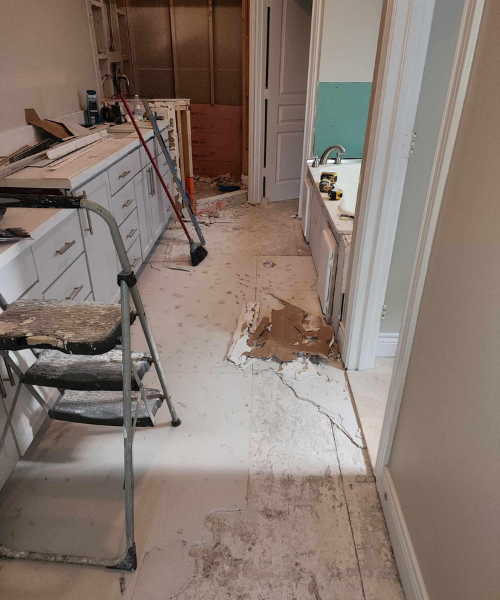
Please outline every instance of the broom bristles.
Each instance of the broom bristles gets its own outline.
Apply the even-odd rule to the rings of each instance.
[[[196,266],[204,260],[208,254],[207,250],[200,244],[196,244],[193,242],[190,243],[190,248],[191,262],[192,266]]]

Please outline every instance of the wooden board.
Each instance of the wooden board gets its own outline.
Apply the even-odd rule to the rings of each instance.
[[[89,302],[43,300],[18,300],[9,306],[0,316],[0,350],[18,350],[30,348],[53,348],[64,352],[78,354],[101,354],[114,348],[121,333],[121,307],[117,305]]]

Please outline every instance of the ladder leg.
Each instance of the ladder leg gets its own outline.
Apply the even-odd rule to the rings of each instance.
[[[13,416],[15,408],[17,403],[21,388],[23,384],[21,378],[18,383],[12,403],[9,412],[0,440],[0,453],[2,449],[10,426]]]
[[[136,284],[130,288],[130,289],[136,310],[153,360],[163,393],[172,418],[172,426],[175,427],[181,424],[181,421],[177,415],[175,408],[172,402],[171,397],[168,391],[165,374],[162,366],[157,348],[149,325],[138,289]]]
[[[123,372],[123,411],[124,445],[125,495],[125,516],[126,538],[126,548],[130,559],[134,564],[134,570],[136,567],[136,554],[134,538],[134,486],[132,442],[133,442],[132,419],[131,384],[132,369],[131,362],[130,319],[130,302],[129,289],[125,281],[120,281],[121,299],[122,327],[122,350]]]

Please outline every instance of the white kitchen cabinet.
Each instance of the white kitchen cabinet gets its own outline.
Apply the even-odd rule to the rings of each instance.
[[[160,190],[162,187],[160,182],[152,166],[148,167],[151,172],[151,191],[149,195],[149,200],[151,207],[151,212],[153,235],[155,241],[161,233],[163,229],[163,220],[161,203],[162,203]]]
[[[134,177],[134,190],[136,201],[138,221],[139,225],[140,239],[143,259],[145,260],[154,244],[151,216],[151,206],[149,201],[150,187],[150,175],[145,168],[139,174]]]
[[[311,195],[310,208],[311,212],[309,230],[309,242],[312,256],[317,271],[319,268],[321,253],[321,247],[322,233],[326,225],[326,218],[319,201],[314,193]]]
[[[322,232],[320,243],[320,253],[319,266],[317,271],[318,275],[317,285],[321,308],[324,315],[330,320],[330,316],[337,263],[337,243],[332,233],[328,227],[325,227]]]
[[[333,303],[331,317],[331,323],[334,329],[336,334],[343,318],[344,306],[344,298],[346,291],[347,279],[350,256],[351,239],[352,235],[340,235],[339,238],[338,252],[337,269],[335,277],[333,296]]]
[[[75,261],[48,289],[44,291],[43,296],[46,299],[83,301],[91,292],[91,287],[87,265],[84,252]]]
[[[84,211],[79,211],[81,225],[93,294],[96,301],[105,302],[112,302],[117,301],[119,294],[119,289],[117,285],[117,266],[115,256],[115,251],[109,228],[106,222],[95,213]],[[78,193],[85,192],[88,199],[100,205],[111,213],[111,197],[108,175],[106,171],[84,186]]]

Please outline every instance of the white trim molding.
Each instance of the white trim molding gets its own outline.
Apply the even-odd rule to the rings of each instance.
[[[380,333],[377,340],[376,351],[376,357],[383,357],[392,358],[396,356],[397,347],[399,338],[399,333]]]
[[[300,219],[304,218],[304,213],[307,195],[307,188],[306,184],[307,168],[306,160],[312,156],[314,147],[317,97],[323,26],[323,17],[325,0],[313,0],[311,20],[311,32],[309,54],[308,74],[306,104],[305,115],[301,181],[300,186],[299,206],[298,213]]]
[[[413,546],[403,513],[389,469],[385,467],[382,478],[377,483],[386,522],[405,595],[406,600],[429,600],[429,598],[424,581]]]
[[[425,202],[424,210],[408,292],[401,325],[400,336],[388,397],[375,468],[375,474],[378,479],[382,477],[386,466],[389,462],[414,336],[431,250],[442,200],[465,98],[485,0],[465,0],[459,34],[436,149]]]
[[[353,255],[347,296],[346,317],[346,336],[343,357],[346,368],[363,370],[373,368],[380,325],[405,178],[434,8],[434,0],[387,0],[383,11],[363,162],[354,225]]]
[[[266,40],[265,15],[268,3],[266,0],[250,0],[249,49],[249,164],[248,203],[253,204],[259,204],[262,200],[262,176],[264,149],[264,81],[266,46]]]

